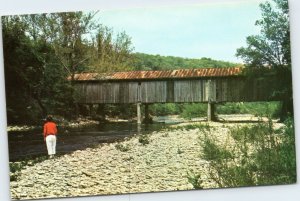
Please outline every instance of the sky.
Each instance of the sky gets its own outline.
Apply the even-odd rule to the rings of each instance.
[[[236,49],[246,45],[246,36],[259,34],[259,27],[255,26],[255,21],[261,18],[259,4],[262,1],[256,0],[225,3],[210,3],[181,6],[158,7],[146,8],[138,8],[100,11],[98,15],[100,23],[113,29],[114,33],[124,32],[131,37],[134,49],[134,52],[138,52],[150,54],[168,56],[176,56],[188,58],[200,58],[205,57],[219,60],[235,62],[242,62],[242,60],[236,57]]]

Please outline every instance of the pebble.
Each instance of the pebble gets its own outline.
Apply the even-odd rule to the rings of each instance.
[[[204,136],[204,133],[198,129],[188,130],[184,129],[174,130],[155,132],[149,135],[150,140],[150,144],[142,145],[138,140],[139,136],[132,137],[123,142],[117,142],[129,147],[129,151],[123,152],[116,149],[116,143],[106,143],[96,148],[89,148],[85,150],[76,151],[70,154],[41,162],[27,167],[20,172],[16,181],[11,182],[11,195],[12,199],[36,199],[68,197],[91,195],[106,195],[130,193],[164,191],[190,190],[194,187],[188,182],[187,173],[192,172],[200,174],[200,178],[203,182],[203,188],[207,189],[219,187],[208,176],[209,163],[200,158],[201,153],[201,149],[199,137]],[[214,130],[209,134],[214,136],[218,141],[223,142],[228,141],[228,129],[221,125],[214,123],[216,125]]]

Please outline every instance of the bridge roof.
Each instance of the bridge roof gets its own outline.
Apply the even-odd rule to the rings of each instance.
[[[169,78],[176,79],[189,78],[212,77],[223,77],[236,76],[241,74],[243,67],[233,67],[231,68],[210,68],[188,69],[167,70],[161,71],[130,71],[126,72],[100,73],[85,73],[75,74],[74,79],[78,81],[82,81],[103,80],[138,80],[161,79],[171,79]]]

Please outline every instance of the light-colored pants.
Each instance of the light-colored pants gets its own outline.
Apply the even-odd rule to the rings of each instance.
[[[54,155],[56,152],[56,136],[54,135],[48,135],[46,138],[46,142],[48,153],[48,155]]]

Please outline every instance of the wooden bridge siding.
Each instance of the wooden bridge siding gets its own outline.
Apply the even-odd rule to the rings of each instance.
[[[138,90],[139,86],[137,82],[113,82],[113,84],[119,88],[119,97],[115,97],[115,99],[111,99],[111,102],[116,103],[134,103],[138,102],[139,98],[139,92]]]
[[[139,84],[136,82],[129,82],[128,85],[128,91],[125,91],[128,96],[129,97],[126,97],[125,101],[128,101],[124,103],[135,103],[139,102],[139,96],[138,92]],[[117,83],[122,85],[124,83],[119,82],[121,83]]]
[[[224,78],[222,79],[218,79],[216,82],[216,94],[217,94],[216,98],[216,102],[231,102],[244,101],[244,97],[243,99],[244,93],[244,81],[240,79],[230,79]]]
[[[206,94],[207,89],[206,88],[206,80],[181,80],[179,81],[174,81],[174,97],[173,102],[178,102],[176,103],[185,102],[203,102],[207,99]]]
[[[174,101],[174,80],[171,80],[167,81],[167,98],[166,102],[169,103],[173,103]]]
[[[82,84],[80,83],[76,84],[76,91],[77,89],[79,95],[78,102],[81,103],[116,103],[134,103],[138,102],[138,83],[134,82],[123,82],[125,83],[117,82],[112,82],[110,83],[106,82],[98,83],[94,82],[91,82]]]
[[[167,89],[167,81],[148,81],[146,82],[141,82],[140,88],[141,94],[141,100],[139,100],[143,103],[163,103],[167,102],[167,98],[168,94]]]
[[[208,79],[210,80],[205,80],[204,83],[206,87],[205,88],[205,94],[206,94],[203,100],[203,102],[216,102],[217,96],[216,97],[217,87],[217,79]]]
[[[224,78],[216,81],[216,92],[217,96],[216,101],[219,102],[245,102],[262,101],[266,101],[270,100],[270,86],[268,86],[268,82],[264,80],[248,80],[244,78],[240,78],[232,79]]]
[[[261,80],[247,80],[244,78],[224,78],[204,79],[184,80],[148,81],[106,82],[80,82],[76,84],[77,89],[79,96],[78,102],[81,103],[128,103],[135,103],[139,102],[144,103],[160,103],[173,102],[177,103],[190,102],[208,102],[209,98],[213,102],[239,102],[264,101],[269,100],[269,90],[268,82]]]

